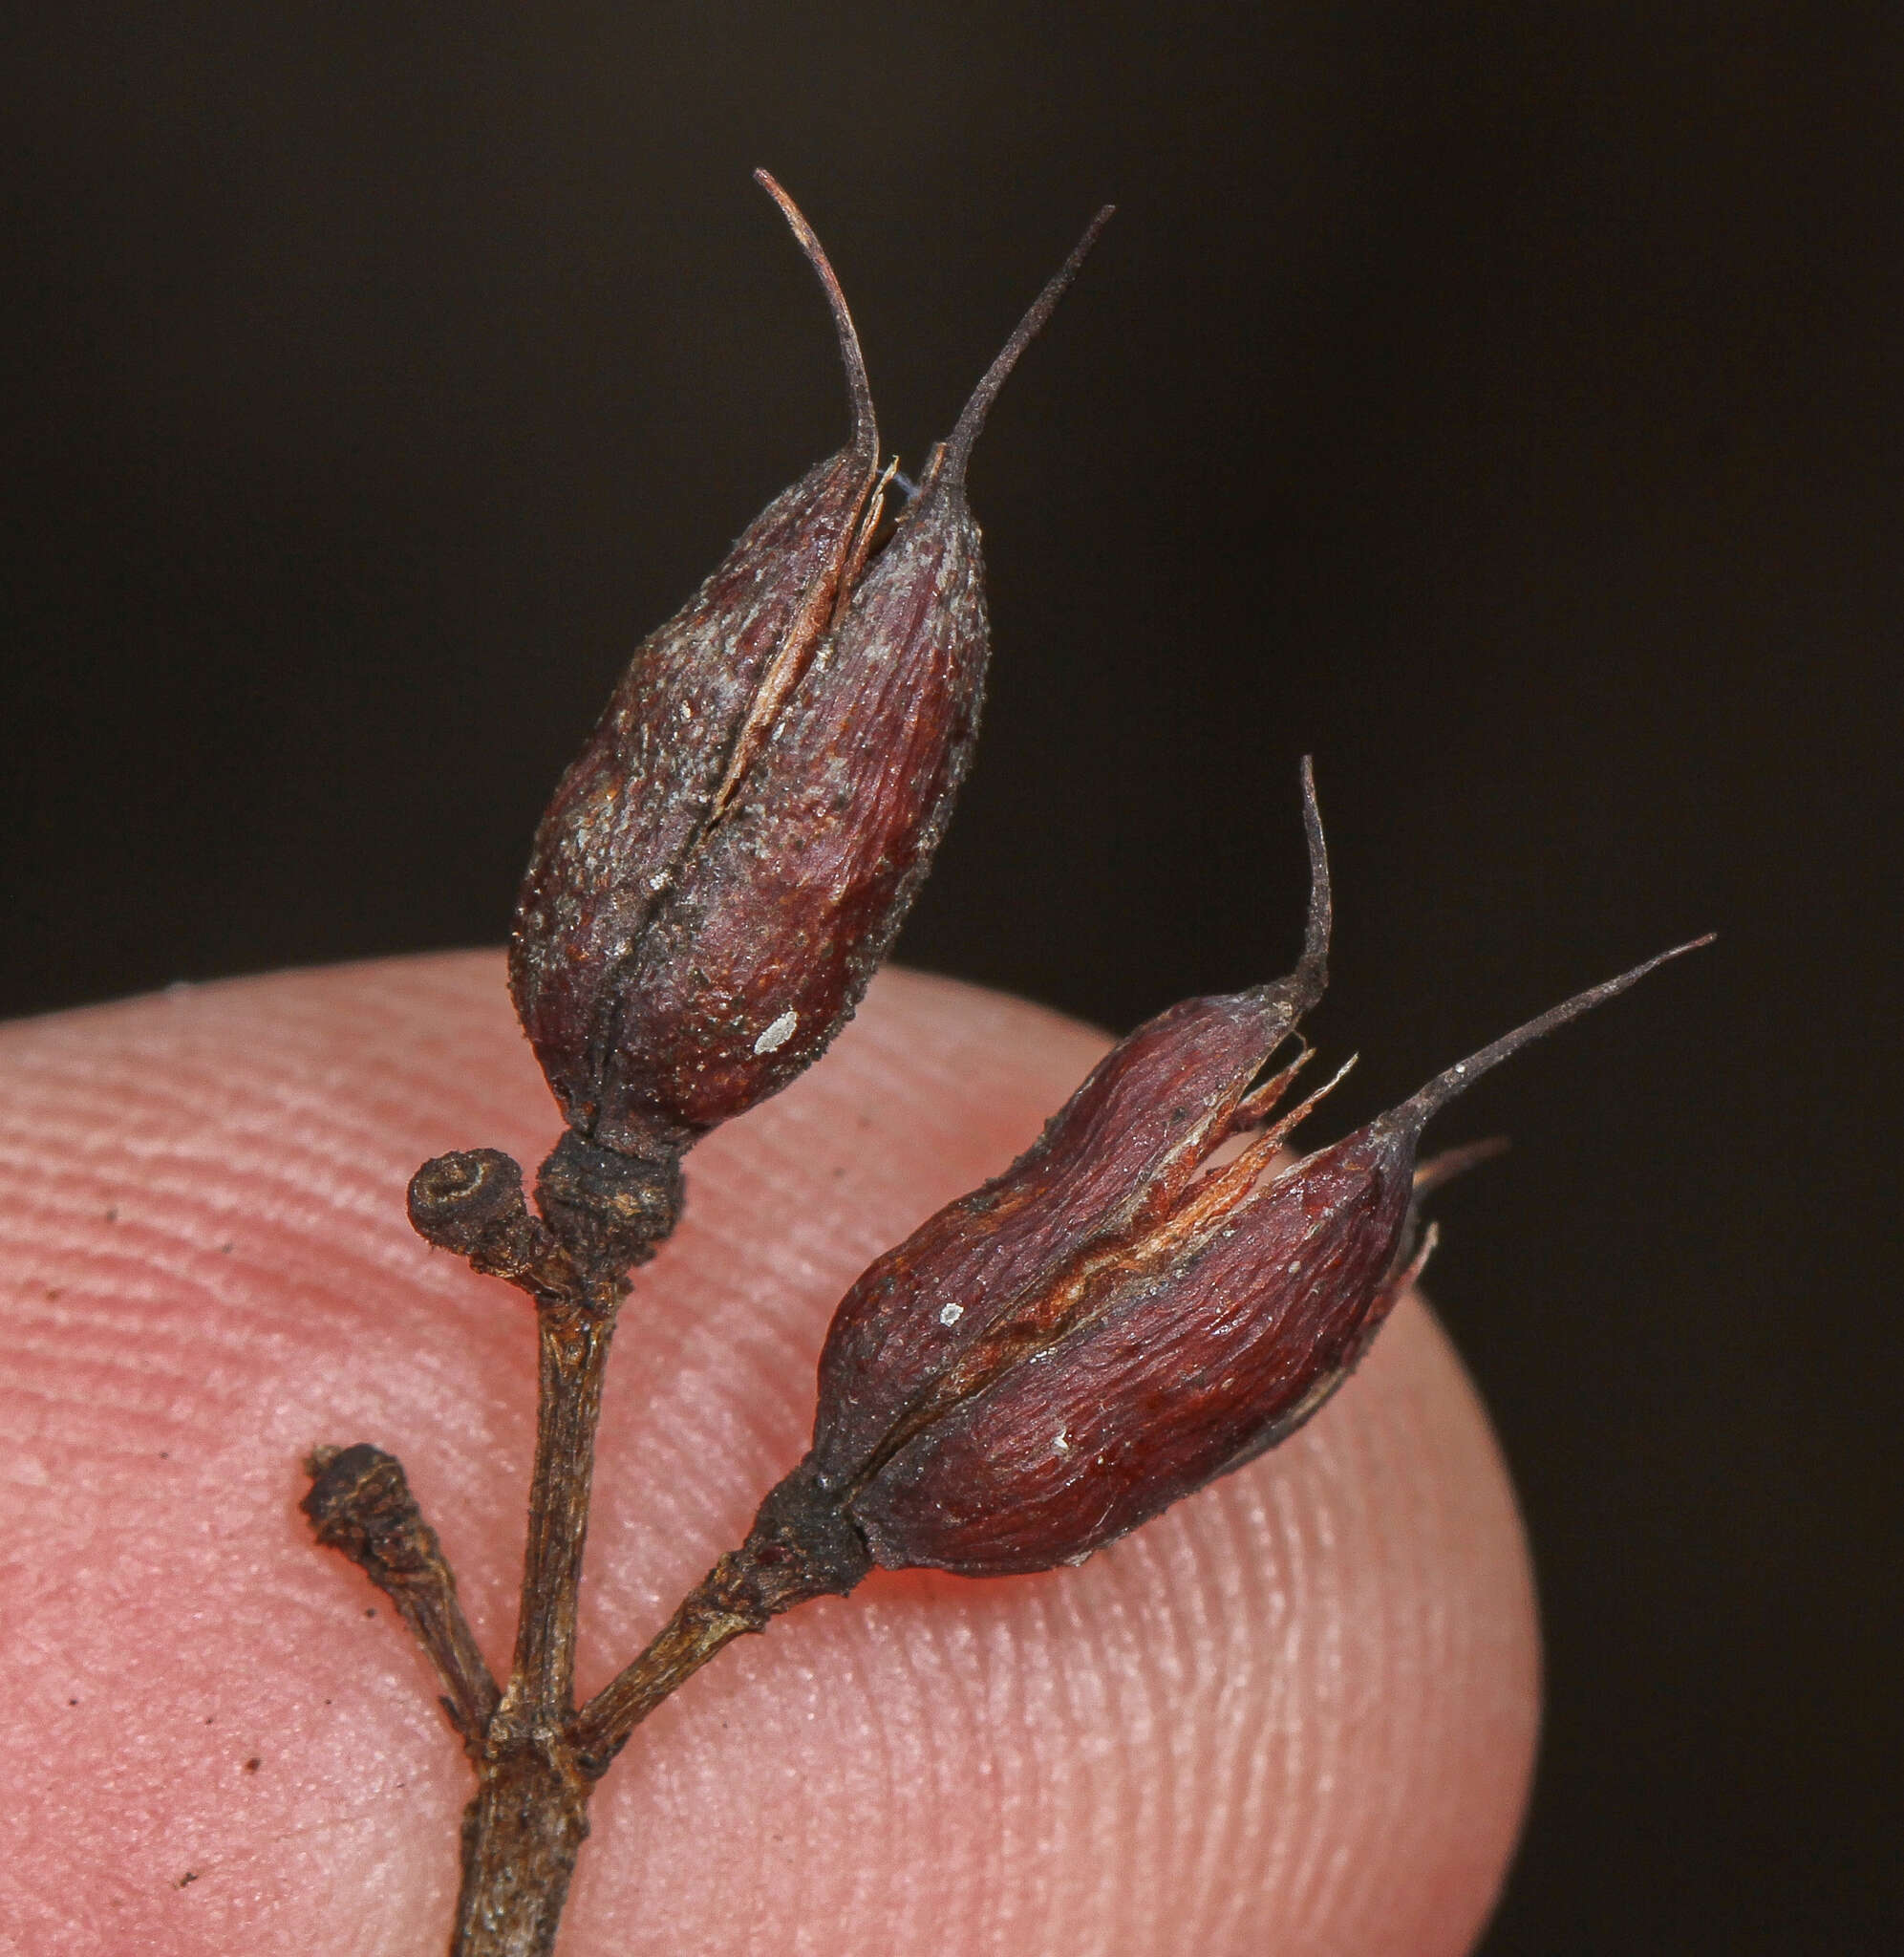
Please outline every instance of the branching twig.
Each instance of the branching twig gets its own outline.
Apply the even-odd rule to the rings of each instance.
[[[341,1449],[318,1449],[306,1461],[313,1484],[301,1505],[319,1542],[337,1549],[354,1561],[392,1601],[429,1658],[444,1687],[443,1706],[467,1749],[477,1755],[499,1701],[499,1688],[462,1614],[454,1577],[435,1532],[423,1518],[397,1459],[369,1444]]]

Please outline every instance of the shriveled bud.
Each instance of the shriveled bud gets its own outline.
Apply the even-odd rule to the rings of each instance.
[[[964,464],[991,399],[1075,272],[1107,210],[1044,291],[979,387],[882,549],[867,554],[882,494],[871,480],[871,419],[854,351],[856,445],[776,505],[689,611],[642,650],[609,716],[546,818],[520,913],[511,966],[517,1004],[571,1126],[593,1149],[647,1158],[674,1150],[776,1091],[817,1058],[857,1004],[930,865],[974,739],[988,649],[978,537],[963,494]],[[742,686],[727,680],[724,731],[682,761],[672,744],[695,717],[641,669],[700,673],[725,661],[742,586],[777,621],[770,631],[748,619],[746,644],[772,638]],[[852,498],[833,484],[851,460]],[[781,538],[790,526],[802,542],[794,554]],[[655,822],[623,815],[654,804]],[[851,327],[836,298],[844,346]]]
[[[823,1360],[813,1465],[886,1567],[932,1566],[974,1576],[1031,1572],[1080,1559],[1283,1439],[1321,1406],[1355,1366],[1432,1244],[1416,1238],[1417,1147],[1426,1121],[1477,1078],[1528,1042],[1627,989],[1677,950],[1572,1000],[1473,1056],[1358,1132],[1276,1173],[1271,1157],[1320,1094],[1258,1133],[1232,1162],[1203,1168],[1243,1108],[1259,1121],[1294,1068],[1245,1102],[1242,1093],[1267,1049],[1226,1038],[1242,999],[1191,1001],[1141,1029],[1103,1061],[1031,1155],[993,1185],[943,1212],[866,1274],[843,1303]],[[1160,1174],[1158,1159],[1089,1111],[1168,1080],[1171,1060],[1182,1069],[1187,1148]],[[1009,1215],[1002,1240],[992,1230],[998,1210]]]

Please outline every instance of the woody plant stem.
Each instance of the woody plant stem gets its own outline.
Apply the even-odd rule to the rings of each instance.
[[[396,1458],[369,1444],[315,1450],[307,1464],[313,1482],[303,1505],[319,1541],[343,1552],[391,1599],[439,1676],[444,1709],[476,1771],[478,1784],[462,1826],[462,1873],[451,1957],[550,1957],[587,1821],[592,1788],[639,1722],[730,1641],[803,1600],[851,1588],[871,1561],[851,1527],[830,1517],[797,1473],[770,1495],[744,1544],[718,1561],[643,1654],[578,1714],[573,1692],[577,1608],[603,1383],[630,1262],[645,1260],[678,1214],[677,1191],[642,1190],[643,1242],[577,1225],[571,1212],[543,1196],[555,1226],[526,1211],[518,1165],[496,1151],[477,1151],[438,1158],[418,1172],[410,1192],[411,1219],[427,1238],[522,1288],[535,1302],[539,1349],[537,1430],[517,1635],[509,1681],[499,1690],[463,1615],[453,1572]]]

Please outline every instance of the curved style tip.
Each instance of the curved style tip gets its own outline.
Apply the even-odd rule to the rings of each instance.
[[[1664,964],[1714,941],[1715,934],[1709,933],[1662,953],[1621,975],[1572,997],[1491,1043],[1434,1079],[1395,1109],[1387,1119],[1394,1126],[1419,1130],[1426,1121],[1482,1076],[1525,1046],[1625,992]]]
[[[1303,948],[1294,979],[1305,1011],[1318,1002],[1326,989],[1328,974],[1327,960],[1332,928],[1332,892],[1326,842],[1315,785],[1313,757],[1305,756],[1301,763],[1303,816],[1311,871],[1311,890]]]
[[[973,445],[997,395],[1027,346],[1043,328],[1116,208],[1108,204],[1102,207],[1057,273],[1049,280],[970,397],[951,434],[933,459],[932,476],[954,485],[961,484]]]
[[[852,449],[871,459],[878,455],[878,437],[869,382],[859,339],[845,296],[822,244],[802,212],[779,182],[762,167],[753,171],[754,181],[774,200],[822,285],[833,315],[849,391],[852,416]]]

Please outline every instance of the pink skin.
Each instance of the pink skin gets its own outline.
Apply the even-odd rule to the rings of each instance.
[[[311,1547],[295,1507],[310,1445],[370,1439],[399,1453],[457,1567],[477,1633],[499,1667],[509,1645],[532,1417],[533,1347],[524,1300],[417,1241],[402,1216],[410,1171],[445,1148],[499,1145],[533,1166],[557,1133],[549,1101],[508,1009],[496,955],[440,957],[203,988],[0,1029],[0,1629],[13,1735],[5,1776],[0,1953],[409,1957],[444,1946],[468,1776],[401,1626],[354,1568]],[[943,1956],[1460,1952],[1471,1944],[1503,1877],[1527,1791],[1536,1724],[1537,1642],[1527,1557],[1504,1470],[1476,1396],[1426,1308],[1411,1301],[1351,1385],[1296,1439],[1074,1571],[994,1581],[876,1573],[852,1599],[813,1603],[724,1654],[641,1731],[602,1787],[564,1930],[563,1955],[931,1950]],[[1026,1145],[1103,1048],[1100,1035],[1027,1005],[933,979],[891,974],[815,1072],[693,1153],[687,1220],[626,1308],[608,1392],[580,1659],[586,1691],[632,1652],[807,1445],[814,1361],[834,1301],[871,1257]]]

